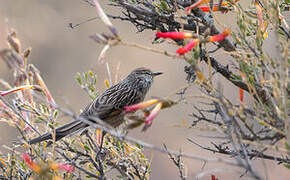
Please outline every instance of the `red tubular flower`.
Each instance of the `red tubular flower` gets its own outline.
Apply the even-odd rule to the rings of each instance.
[[[228,29],[224,30],[222,33],[209,37],[208,40],[210,42],[218,42],[223,40],[231,33],[230,29]]]
[[[27,89],[31,89],[35,86],[31,85],[23,85],[25,86],[16,87],[6,91],[0,91],[0,95],[3,96],[5,96],[13,92],[26,90]]]
[[[216,175],[211,175],[211,180],[217,180],[219,179],[214,176]]]
[[[180,39],[191,38],[193,37],[192,33],[186,32],[156,32],[156,37],[168,38],[175,39]]]
[[[141,102],[141,103],[129,106],[125,106],[124,108],[126,113],[129,112],[144,108],[152,105],[157,103],[159,100],[157,99],[153,99],[143,102]]]
[[[181,55],[183,55],[187,52],[189,51],[196,46],[196,44],[201,40],[197,39],[195,39],[193,40],[185,46],[181,48],[180,48],[175,52]]]
[[[55,170],[61,169],[62,170],[66,172],[69,172],[70,173],[74,171],[75,169],[76,168],[72,165],[66,164],[58,164],[54,163],[53,165],[52,163],[50,167]]]
[[[22,156],[23,159],[29,167],[30,168],[37,173],[40,173],[41,171],[41,170],[40,166],[33,162],[30,157],[28,153],[23,153]]]
[[[186,13],[189,14],[190,14],[190,11],[195,8],[202,4],[208,3],[210,0],[200,0],[190,6],[185,8]]]
[[[146,119],[145,121],[145,125],[147,126],[151,124],[153,120],[157,115],[159,111],[160,111],[162,107],[162,103],[161,102],[157,104]]]
[[[220,9],[218,4],[216,4],[214,5],[212,11],[214,12],[218,11],[222,11],[224,9],[222,8],[226,8],[224,7],[228,5],[228,3],[226,2],[222,2],[221,7]],[[210,11],[210,7],[198,7],[204,12],[209,12]]]
[[[245,101],[244,100],[244,90],[240,88],[239,89],[239,97],[241,102]]]
[[[210,12],[210,7],[198,7],[204,12]],[[213,12],[218,11],[218,7],[214,6],[212,10]]]

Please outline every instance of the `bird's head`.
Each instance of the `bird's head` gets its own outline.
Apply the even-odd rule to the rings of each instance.
[[[136,87],[143,89],[147,91],[151,86],[153,82],[154,77],[158,76],[159,75],[164,74],[161,72],[153,72],[149,69],[145,68],[141,67],[143,68],[138,68],[134,70],[128,75],[127,79],[133,83],[134,83]]]
[[[128,77],[130,77],[141,80],[150,81],[148,82],[153,81],[153,78],[164,73],[160,72],[153,72],[149,69],[141,67],[142,68],[138,68],[134,70],[130,73]]]

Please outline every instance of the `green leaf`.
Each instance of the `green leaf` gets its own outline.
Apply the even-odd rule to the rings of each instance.
[[[285,143],[285,147],[289,152],[290,148],[290,146],[286,141]]]
[[[42,116],[38,116],[34,121],[34,123],[39,123],[46,122],[46,117]]]
[[[160,8],[165,11],[168,11],[169,8],[167,2],[164,0],[160,0]]]
[[[86,80],[87,82],[88,78],[88,73],[87,72],[83,74],[84,76],[84,80]]]
[[[82,84],[81,74],[78,72],[75,77],[75,78],[80,85]]]
[[[54,129],[54,124],[49,123],[48,126],[52,129]]]
[[[283,166],[289,169],[290,169],[290,164],[285,164],[287,163],[283,164]]]
[[[53,113],[53,118],[56,119],[59,113],[58,110],[55,110]]]
[[[239,75],[233,74],[232,74],[231,78],[232,80],[241,81],[242,79]]]
[[[91,150],[87,144],[83,144],[85,145],[83,146],[85,150],[90,151]]]
[[[90,69],[88,72],[91,77],[94,77],[94,75],[92,71]]]
[[[261,121],[258,121],[259,124],[263,126],[267,126],[267,124],[263,121],[259,120]]]
[[[135,143],[136,147],[140,149],[144,148],[143,147],[143,146],[137,143]]]

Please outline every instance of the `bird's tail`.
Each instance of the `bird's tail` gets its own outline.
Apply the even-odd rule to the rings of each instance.
[[[81,122],[83,121],[76,120],[74,121],[73,121],[60,127],[55,130],[55,141],[57,141],[68,135],[79,131],[80,130],[85,128],[88,127],[88,124]],[[39,143],[40,142],[53,139],[51,133],[47,133],[29,141],[28,143],[31,144]]]

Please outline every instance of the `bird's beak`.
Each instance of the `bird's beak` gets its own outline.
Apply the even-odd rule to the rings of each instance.
[[[153,72],[153,77],[163,74],[163,72]]]

